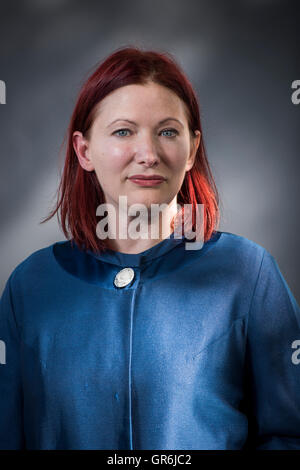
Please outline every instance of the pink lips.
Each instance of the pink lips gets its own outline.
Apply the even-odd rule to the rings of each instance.
[[[154,174],[152,175],[134,175],[128,178],[133,182],[141,186],[149,186],[158,185],[167,179],[159,175]]]
[[[137,174],[132,176],[128,178],[131,179],[138,179],[155,180],[165,180],[165,178],[160,175],[152,174],[154,175],[143,175]]]

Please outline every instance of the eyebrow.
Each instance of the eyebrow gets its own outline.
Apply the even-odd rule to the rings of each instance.
[[[171,120],[178,122],[182,127],[184,127],[183,123],[177,119],[172,117],[168,117],[160,121],[159,122],[158,124],[160,125],[168,121],[172,121]],[[113,124],[118,121],[124,121],[130,123],[134,125],[136,125],[137,124],[133,121],[126,119],[118,118],[110,123],[107,127],[109,127]]]

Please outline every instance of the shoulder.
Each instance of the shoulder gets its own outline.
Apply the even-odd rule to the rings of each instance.
[[[298,310],[299,317],[299,307],[289,286],[281,271],[276,258],[265,248],[259,244],[245,237],[227,232],[221,232],[220,240],[221,242],[220,246],[227,255],[228,264],[231,259],[231,265],[241,277],[245,277],[252,272],[255,282],[254,287],[253,300],[258,299],[262,302],[270,301],[279,305],[285,298],[286,304],[293,306],[294,311]]]
[[[277,267],[276,261],[266,248],[254,241],[246,237],[225,231],[221,232],[214,250],[210,251],[213,253],[213,268],[219,272],[222,277],[236,282],[242,286],[246,287],[251,290],[253,290],[261,272],[271,270]]]
[[[249,252],[252,253],[258,253],[261,257],[267,250],[263,246],[252,240],[243,236],[233,233],[224,231],[220,231],[220,244],[222,248],[227,250],[231,252],[235,252],[237,254],[245,254]]]
[[[262,261],[265,256],[273,257],[263,246],[257,243],[252,240],[240,235],[235,234],[230,232],[220,231],[219,234],[218,243],[216,244],[217,248],[218,254],[232,262],[236,262],[243,265],[248,263],[252,266],[256,265],[260,267]]]
[[[53,250],[56,245],[59,245],[66,242],[59,241],[35,251],[28,256],[21,262],[19,263],[11,273],[9,277],[8,282],[13,287],[17,287],[19,283],[23,284],[27,282],[35,281],[51,276],[52,272],[56,265],[53,262]]]

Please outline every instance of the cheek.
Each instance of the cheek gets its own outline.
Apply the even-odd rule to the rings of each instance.
[[[127,146],[121,145],[117,143],[113,145],[111,143],[108,145],[102,145],[101,149],[97,149],[93,152],[94,158],[93,156],[95,167],[97,170],[103,174],[109,175],[111,173],[120,173],[124,168],[128,162],[131,154],[130,148]]]
[[[170,151],[170,164],[171,164],[174,171],[178,172],[178,176],[180,176],[180,173],[184,171],[185,169],[186,164],[188,156],[188,152],[189,150],[187,145],[183,143],[180,144],[174,148],[172,154]]]

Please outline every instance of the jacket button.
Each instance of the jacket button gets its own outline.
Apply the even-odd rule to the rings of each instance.
[[[117,273],[114,280],[114,285],[119,288],[122,288],[126,286],[131,283],[134,278],[134,276],[135,274],[133,269],[131,268],[124,268]]]

